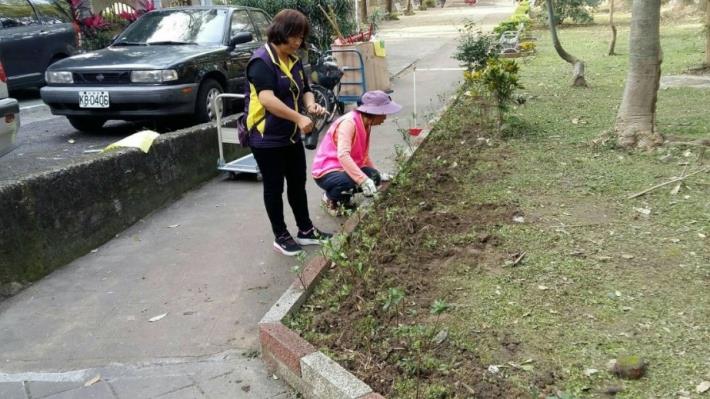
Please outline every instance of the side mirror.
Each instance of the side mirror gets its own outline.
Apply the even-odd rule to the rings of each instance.
[[[250,42],[253,41],[253,36],[251,32],[238,32],[235,36],[230,39],[229,43],[229,47],[234,47],[237,45]]]

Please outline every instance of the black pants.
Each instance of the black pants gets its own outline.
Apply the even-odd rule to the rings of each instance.
[[[287,198],[295,217],[299,230],[306,231],[313,226],[309,216],[306,192],[306,162],[303,144],[299,142],[285,147],[271,148],[252,148],[252,152],[263,177],[263,194],[266,210],[271,223],[273,234],[278,237],[288,232],[284,219],[283,204],[284,178],[287,184]]]

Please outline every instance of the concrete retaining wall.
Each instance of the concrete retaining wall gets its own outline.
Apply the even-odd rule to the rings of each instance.
[[[136,149],[121,149],[59,170],[30,176],[15,183],[0,187],[0,286],[10,282],[23,283],[39,279],[57,268],[101,245],[152,211],[172,201],[183,193],[215,176],[218,156],[216,127],[209,125],[200,125],[194,127],[162,135],[157,138],[147,155]],[[240,149],[232,145],[225,157],[231,160]]]

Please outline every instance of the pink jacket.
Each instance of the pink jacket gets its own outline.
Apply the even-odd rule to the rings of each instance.
[[[356,111],[352,111],[337,119],[330,127],[319,146],[312,165],[312,177],[319,178],[330,172],[345,170],[349,175],[355,174],[358,176],[350,176],[359,184],[368,177],[358,169],[366,166],[371,166],[369,159],[369,136],[365,127],[360,113]],[[350,156],[357,167],[358,171],[350,171],[343,165],[338,157],[338,149],[336,132],[340,124],[346,120],[351,120],[355,127],[355,133],[350,148]]]

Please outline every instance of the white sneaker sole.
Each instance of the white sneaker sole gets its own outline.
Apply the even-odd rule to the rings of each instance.
[[[303,246],[308,245],[322,245],[325,240],[314,239],[310,239],[300,238],[296,237],[295,240],[298,244]]]
[[[274,242],[273,247],[275,251],[282,254],[286,256],[296,256],[302,252],[303,252],[303,249],[298,250],[296,251],[292,251],[290,252],[282,248],[281,246]]]

